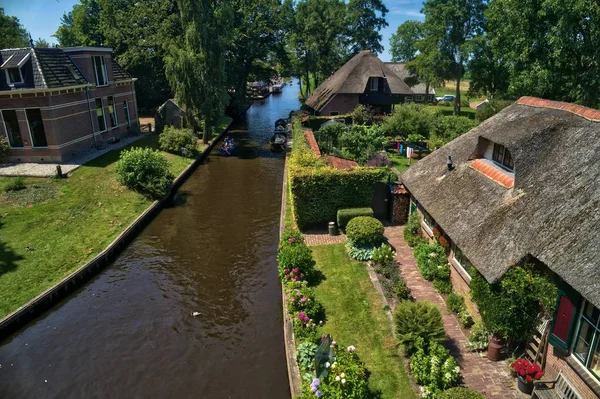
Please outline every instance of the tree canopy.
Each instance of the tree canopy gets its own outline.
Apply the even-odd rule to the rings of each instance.
[[[408,20],[399,26],[396,32],[390,37],[390,52],[393,62],[407,62],[415,59],[418,51],[417,44],[423,37],[423,29],[421,21]]]
[[[25,29],[21,24],[17,17],[5,15],[4,10],[1,6],[0,9],[0,48],[4,49],[7,48],[17,48],[29,46],[29,40],[28,35]]]

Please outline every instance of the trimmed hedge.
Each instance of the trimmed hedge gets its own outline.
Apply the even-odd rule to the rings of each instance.
[[[290,167],[290,183],[293,203],[296,213],[297,223],[300,228],[325,224],[336,219],[338,208],[367,207],[371,205],[374,192],[373,188],[375,183],[383,181],[387,176],[386,168],[359,167],[348,170],[341,170],[330,167],[312,168],[294,168]]]
[[[337,210],[337,224],[340,229],[344,230],[349,221],[354,218],[360,216],[368,216],[373,217],[374,215],[372,208],[345,208]]]
[[[485,396],[482,394],[473,390],[463,387],[455,387],[449,389],[445,391],[440,394],[439,399],[485,399]]]
[[[346,231],[349,242],[356,246],[378,246],[383,241],[384,235],[384,227],[382,223],[373,217],[367,216],[358,216],[348,223]]]

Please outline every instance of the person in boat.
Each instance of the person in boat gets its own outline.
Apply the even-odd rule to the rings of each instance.
[[[229,155],[231,155],[229,151],[229,147],[230,148],[227,144],[227,143],[224,142],[220,148],[223,152]]]

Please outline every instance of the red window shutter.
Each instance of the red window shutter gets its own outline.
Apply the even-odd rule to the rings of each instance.
[[[564,296],[561,296],[560,299],[553,330],[553,334],[562,341],[566,343],[568,339],[568,335],[573,314],[575,308],[573,304],[570,299]]]

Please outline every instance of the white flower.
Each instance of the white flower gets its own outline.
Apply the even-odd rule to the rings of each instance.
[[[330,367],[330,363],[328,362],[325,363],[325,368],[329,368]]]
[[[343,384],[347,383],[346,382],[346,379],[342,379],[341,382]]]
[[[340,376],[336,376],[335,379],[337,381],[341,380],[340,379]]]
[[[344,378],[345,378],[345,373],[341,373],[341,377]]]
[[[332,369],[334,369],[336,365],[336,363],[333,363],[331,366]]]

